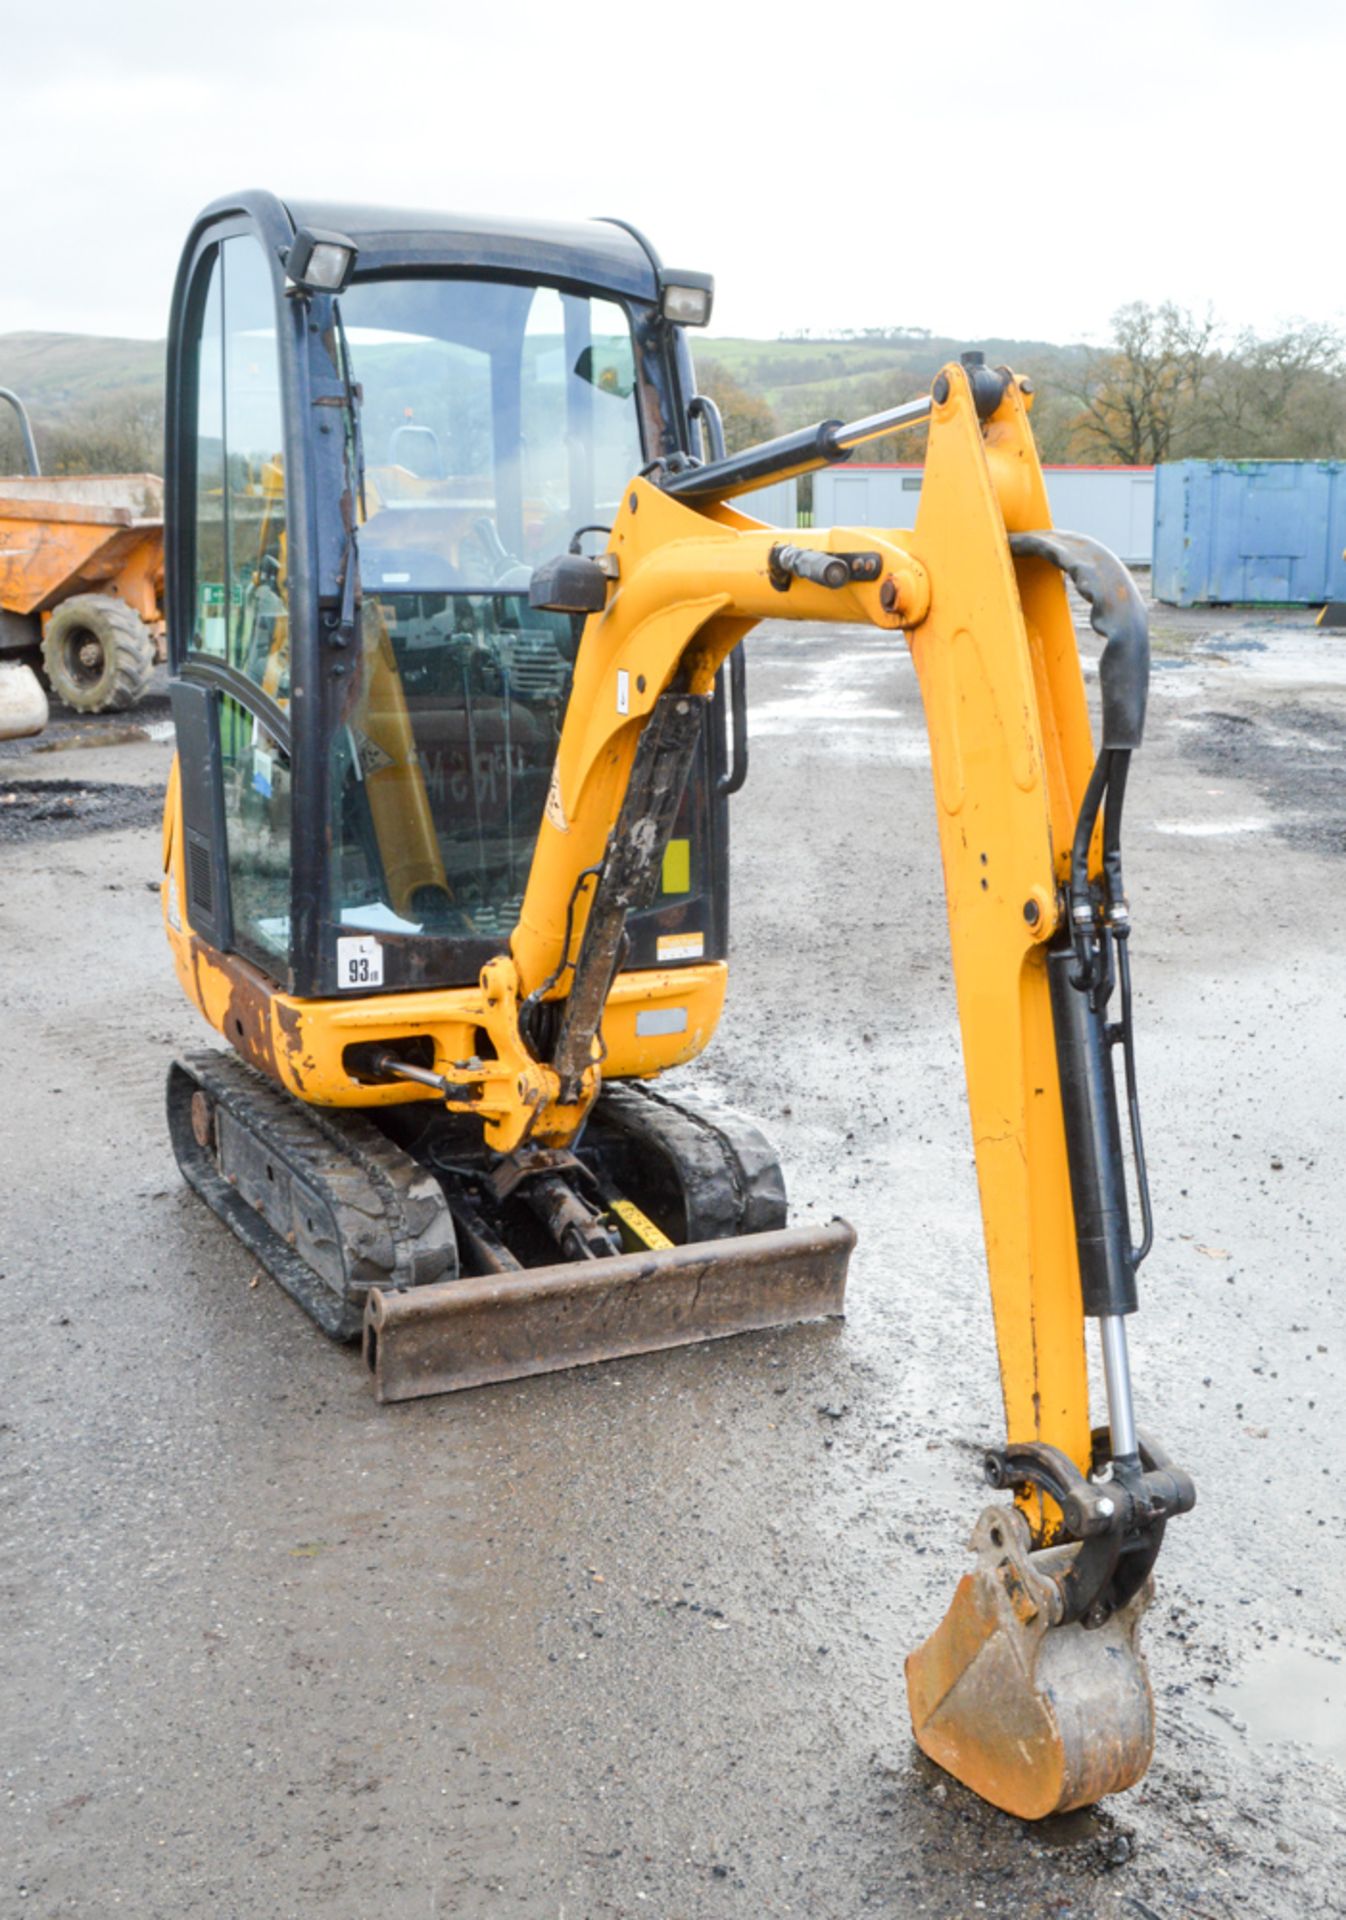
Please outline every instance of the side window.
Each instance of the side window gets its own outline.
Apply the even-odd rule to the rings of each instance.
[[[274,303],[268,265],[257,241],[246,235],[224,240],[215,257],[203,313],[199,351],[196,428],[195,574],[190,652],[230,665],[286,709],[289,702],[289,675],[282,408]],[[286,977],[290,945],[290,784],[288,758],[261,721],[231,696],[214,692],[220,737],[226,851],[235,946],[274,977]]]
[[[290,939],[290,772],[288,759],[260,722],[231,697],[219,696],[219,711],[228,865],[235,945],[271,975],[283,975],[288,964]]]
[[[555,550],[580,524],[613,519],[626,484],[643,463],[635,390],[635,369],[630,327],[623,309],[611,302],[540,287],[534,294],[527,318],[520,369],[519,409],[523,458],[524,551],[530,560]]]
[[[198,381],[196,546],[193,649],[226,661],[285,707],[289,697],[283,426],[273,287],[269,267],[258,242],[246,234],[223,241],[216,259],[203,318]]]
[[[592,420],[595,508],[604,520],[614,519],[626,486],[643,462],[636,404],[634,356],[629,323],[621,307],[597,297],[587,302],[590,340],[588,360],[578,359],[583,385],[593,388]]]
[[[283,428],[274,292],[270,269],[259,244],[250,236],[240,236],[224,242],[224,414],[227,469],[230,578],[227,621],[229,662],[283,705],[288,703],[288,625],[285,609],[285,518]]]
[[[222,354],[222,270],[218,253],[211,270],[209,288],[203,316],[198,361],[196,448],[195,565],[191,650],[223,658],[226,652],[226,585],[228,573],[224,479],[225,467]]]

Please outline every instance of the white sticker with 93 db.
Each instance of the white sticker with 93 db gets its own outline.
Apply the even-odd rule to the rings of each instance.
[[[358,937],[339,937],[337,942],[338,987],[345,990],[382,985],[384,976],[382,943],[372,936]]]

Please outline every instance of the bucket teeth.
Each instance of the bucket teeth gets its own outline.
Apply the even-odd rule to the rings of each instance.
[[[1019,1818],[1037,1819],[1086,1805],[1136,1784],[1148,1767],[1153,1747],[1154,1709],[1147,1669],[1136,1640],[1139,1621],[1153,1593],[1150,1581],[1099,1628],[1059,1623],[1060,1597],[1049,1570],[1075,1550],[1069,1547],[1032,1551],[1027,1523],[1015,1508],[994,1506],[984,1509],[969,1543],[978,1563],[960,1582],[941,1626],[905,1663],[914,1738],[929,1757],[982,1798]]]

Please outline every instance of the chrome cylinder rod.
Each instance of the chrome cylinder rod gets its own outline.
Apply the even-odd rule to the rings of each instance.
[[[1119,1314],[1106,1314],[1098,1317],[1108,1405],[1113,1461],[1137,1458],[1138,1448],[1125,1317]]]
[[[857,447],[886,435],[923,424],[930,416],[932,404],[929,394],[833,429],[831,440],[838,453],[848,453]]]
[[[832,421],[784,435],[705,466],[688,467],[664,479],[662,488],[672,496],[691,502],[719,499],[751,491],[785,477],[814,471],[847,459],[854,448],[885,435],[923,424],[930,416],[932,401],[929,394],[848,424]]]
[[[373,1056],[372,1065],[377,1073],[415,1083],[448,1094],[457,1091],[456,1085],[444,1076],[404,1061],[389,1052],[381,1051]]]

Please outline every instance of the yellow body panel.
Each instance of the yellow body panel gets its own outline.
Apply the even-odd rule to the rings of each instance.
[[[186,880],[177,759],[170,774],[164,821],[162,907],[166,932],[182,989],[215,1029],[250,1063],[310,1105],[362,1108],[441,1099],[434,1090],[404,1082],[372,1085],[348,1072],[344,1050],[355,1044],[391,1044],[418,1035],[434,1041],[434,1070],[464,1085],[463,1109],[481,1117],[489,1146],[506,1152],[528,1133],[540,1138],[534,1119],[556,1095],[556,1077],[530,1057],[517,1033],[518,983],[512,963],[505,956],[487,965],[477,986],[307,1001],[285,992],[242,956],[220,953],[193,933],[185,913]],[[614,983],[603,1024],[604,1070],[613,1077],[648,1078],[693,1058],[706,1046],[718,1023],[728,980],[724,962],[623,972]],[[686,1012],[679,1031],[643,1035],[637,1031],[641,1011]]]
[[[1044,943],[1057,924],[1056,878],[1065,874],[1074,823],[1094,756],[1073,624],[1059,572],[1035,562],[1025,605],[1005,536],[1006,508],[1012,527],[1050,526],[1045,490],[1020,398],[1012,385],[985,447],[960,369],[950,369],[950,398],[934,408],[914,544],[934,582],[929,616],[910,637],[926,710],[971,1117],[1010,1442],[1039,1438],[1063,1448],[1084,1468],[1090,1458],[1088,1396],[1076,1246]],[[1035,925],[1024,914],[1030,900],[1038,911]]]

